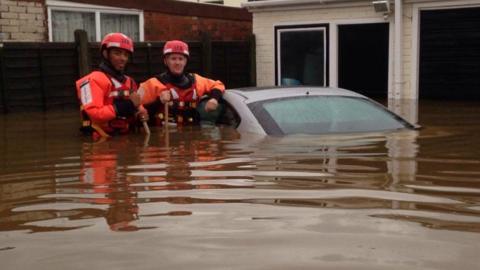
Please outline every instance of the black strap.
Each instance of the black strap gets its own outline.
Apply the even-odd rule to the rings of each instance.
[[[184,73],[178,76],[174,75],[167,71],[156,76],[155,77],[163,84],[171,84],[181,89],[187,89],[191,88],[194,84],[195,82],[195,78],[194,74],[190,73]]]

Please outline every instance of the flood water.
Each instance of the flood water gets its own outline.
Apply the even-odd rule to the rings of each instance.
[[[424,127],[419,131],[321,136],[263,137],[239,133],[228,127],[185,128],[153,129],[149,139],[142,133],[116,138],[100,143],[94,143],[78,134],[78,111],[0,115],[0,269],[348,269],[480,269],[480,102],[420,102],[419,106],[389,104]]]

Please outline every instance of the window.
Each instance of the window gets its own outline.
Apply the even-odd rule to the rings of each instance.
[[[328,34],[328,25],[314,25],[312,26],[279,26],[275,28],[276,56],[276,85],[303,85],[328,86],[328,44],[327,40]]]
[[[74,31],[77,29],[82,29],[86,31],[88,36],[89,41],[101,41],[104,35],[111,32],[121,32],[132,38],[135,41],[143,41],[143,12],[139,10],[123,9],[118,8],[83,4],[59,1],[47,1],[49,22],[49,40],[55,42],[70,42],[74,41]]]
[[[103,13],[100,17],[101,17],[101,32],[102,38],[106,33],[116,32],[120,32],[125,34],[130,37],[135,41],[140,41],[139,32],[139,24],[138,15],[108,14]]]
[[[78,29],[82,29],[87,32],[89,41],[96,41],[95,32],[95,14],[86,12],[75,12],[58,10],[54,10],[51,12],[52,28],[52,41],[61,42],[74,41],[74,30]]]

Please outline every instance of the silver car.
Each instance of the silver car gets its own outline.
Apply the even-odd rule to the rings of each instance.
[[[313,134],[322,134],[383,131],[403,129],[415,129],[416,127],[389,110],[382,105],[360,94],[343,89],[301,86],[281,87],[228,89],[224,95],[224,105],[223,112],[217,122],[233,126],[240,132],[248,132],[267,135]]]

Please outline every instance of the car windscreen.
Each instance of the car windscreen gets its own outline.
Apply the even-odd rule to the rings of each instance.
[[[334,133],[357,132],[366,132],[390,130],[411,127],[406,122],[380,105],[367,99],[362,98],[339,96],[305,96],[301,97],[293,97],[274,99],[256,102],[252,103],[248,105],[259,122],[265,130],[267,134],[274,135],[297,134],[317,134]]]

